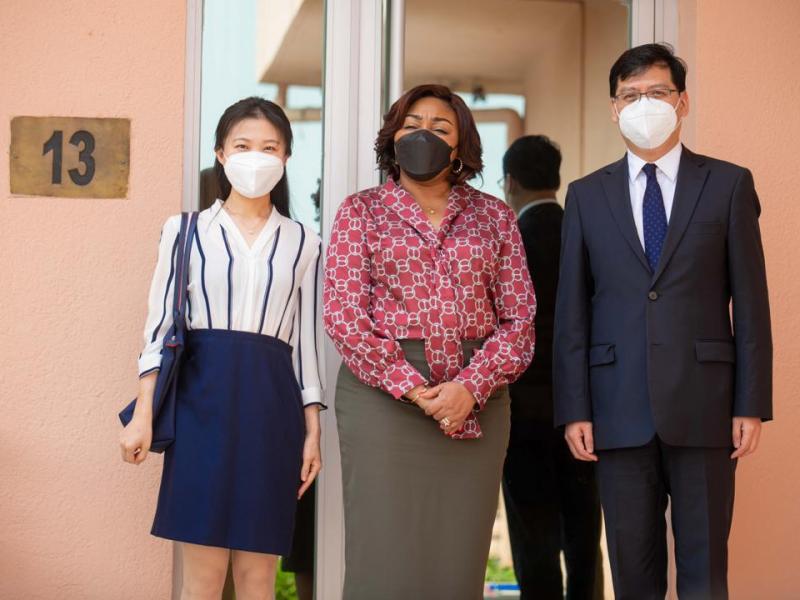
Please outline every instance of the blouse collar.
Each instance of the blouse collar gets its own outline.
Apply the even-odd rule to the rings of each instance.
[[[445,215],[438,229],[436,229],[425,215],[419,204],[410,193],[391,177],[385,183],[380,189],[380,194],[385,204],[410,225],[421,235],[432,241],[441,241],[448,231],[452,223],[469,204],[470,193],[476,191],[467,184],[454,185],[449,194]]]
[[[273,233],[277,230],[284,218],[274,206],[266,222],[254,241],[253,240],[252,246],[248,246],[246,239],[232,218],[223,207],[223,203],[219,198],[212,207],[215,212],[214,216],[223,220],[223,226],[228,231],[233,231],[243,251],[249,254],[257,254],[272,237]]]

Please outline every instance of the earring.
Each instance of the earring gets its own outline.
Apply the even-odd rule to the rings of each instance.
[[[456,158],[453,162],[454,165],[457,161],[458,162],[458,166],[456,167],[452,167],[452,172],[455,174],[460,174],[463,169],[464,164],[462,160],[460,158]]]

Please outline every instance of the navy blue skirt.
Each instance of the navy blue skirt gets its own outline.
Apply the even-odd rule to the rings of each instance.
[[[187,333],[186,351],[179,375],[176,416],[176,440],[165,453],[162,479],[152,533],[157,536],[183,542],[279,555],[290,554],[300,477],[305,427],[301,393],[293,370],[290,346],[277,338],[252,333],[223,330],[194,330]]]

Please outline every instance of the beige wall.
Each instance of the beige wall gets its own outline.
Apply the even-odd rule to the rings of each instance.
[[[527,134],[546,134],[560,145],[563,157],[561,172],[562,186],[558,196],[563,200],[568,183],[621,157],[625,149],[617,128],[610,118],[608,83],[608,71],[612,63],[628,45],[627,7],[612,0],[589,0],[584,6],[578,3],[562,6],[562,19],[548,29],[549,42],[543,45],[528,70],[525,80],[526,109],[525,128]]]
[[[160,227],[166,215],[180,211],[185,2],[156,0],[87,2],[53,2],[42,0],[6,0],[0,3],[0,185],[2,297],[0,324],[0,598],[119,599],[168,598],[172,558],[169,544],[148,536],[160,468],[160,456],[137,468],[119,462],[116,413],[136,391],[136,362],[146,298]],[[131,118],[131,174],[127,200],[84,200],[10,197],[8,173],[9,123],[14,115],[125,117]]]
[[[574,16],[563,25],[553,40],[531,64],[525,79],[526,114],[525,119],[525,129],[527,134],[545,134],[560,146],[563,157],[561,171],[563,186],[559,195],[563,198],[567,183],[578,177],[581,172],[581,33],[580,6],[575,3],[573,7]]]
[[[800,188],[797,147],[800,136],[800,81],[796,75],[800,57],[800,4],[794,0],[755,2],[747,0],[700,0],[682,9],[696,10],[696,39],[687,41],[687,51],[693,51],[696,88],[694,96],[696,150],[744,165],[752,169],[763,208],[761,223],[769,277],[775,351],[775,421],[764,427],[759,453],[740,462],[738,471],[736,507],[731,542],[730,576],[733,600],[797,598],[800,594],[800,569],[797,564],[800,529],[800,469],[797,455],[800,414],[800,284],[797,262],[800,255],[795,245],[800,225],[800,202],[795,195]]]
[[[609,0],[590,0],[584,7],[583,82],[583,117],[582,174],[590,173],[620,158],[625,150],[617,125],[611,119],[608,80],[608,73],[612,64],[629,45],[628,18],[628,9],[620,2]]]

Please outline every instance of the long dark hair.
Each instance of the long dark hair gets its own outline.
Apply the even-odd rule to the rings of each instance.
[[[404,121],[412,105],[421,98],[430,97],[438,98],[449,104],[456,114],[459,136],[457,156],[463,163],[462,170],[458,173],[451,172],[448,176],[448,181],[452,184],[462,184],[480,174],[483,168],[481,140],[472,114],[461,97],[445,86],[433,84],[423,84],[409,90],[394,103],[383,118],[383,125],[378,134],[375,144],[375,149],[378,167],[397,181],[400,175],[400,169],[395,159],[394,144],[394,137],[397,131],[401,129]]]
[[[285,144],[287,157],[291,155],[293,142],[293,136],[290,123],[282,108],[274,102],[259,97],[253,96],[241,100],[227,108],[221,117],[217,126],[215,136],[215,151],[222,149],[225,141],[233,127],[242,120],[249,118],[264,118],[277,128],[281,135]],[[286,171],[270,193],[271,204],[284,216],[290,217],[289,202],[289,190]],[[224,202],[230,194],[232,187],[225,174],[223,165],[215,158],[214,168],[221,197]]]

